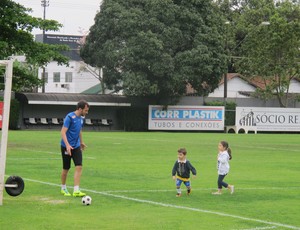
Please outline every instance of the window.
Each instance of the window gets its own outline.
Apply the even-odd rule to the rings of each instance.
[[[72,82],[72,74],[74,73],[70,72],[66,72],[65,75],[65,82]]]
[[[42,79],[43,80],[44,80],[45,83],[48,83],[48,72],[43,73],[43,71],[41,75]],[[43,79],[43,74],[44,74],[44,78]]]
[[[54,72],[53,75],[53,82],[60,82],[60,72]]]

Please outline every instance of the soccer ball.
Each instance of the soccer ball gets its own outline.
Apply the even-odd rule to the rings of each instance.
[[[88,205],[86,206],[91,205],[92,201],[92,198],[89,196],[85,196],[83,197],[82,198],[82,204],[84,205]]]

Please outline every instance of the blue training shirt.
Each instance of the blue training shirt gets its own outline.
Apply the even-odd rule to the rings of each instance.
[[[80,139],[79,135],[84,123],[84,118],[80,116],[76,116],[75,112],[71,112],[65,117],[63,126],[69,129],[67,130],[66,135],[66,136],[69,143],[73,148],[77,148],[80,147]],[[61,144],[63,147],[67,147],[66,146],[64,142],[62,138],[61,140]]]

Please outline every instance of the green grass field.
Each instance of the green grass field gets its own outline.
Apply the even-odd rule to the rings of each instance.
[[[300,229],[299,181],[300,173],[300,150],[299,134],[234,134],[212,133],[184,133],[150,132],[146,133],[124,132],[84,132],[84,139],[88,147],[84,154],[84,168],[80,187],[93,198],[92,206],[82,206],[80,198],[64,197],[60,194],[60,183],[61,161],[59,144],[60,138],[60,131],[10,131],[6,165],[6,175],[20,175],[25,180],[25,190],[19,197],[11,197],[4,192],[3,206],[0,207],[0,226],[1,230],[12,229],[134,229],[227,229],[231,230],[278,229]],[[188,158],[199,172],[197,178],[192,180],[193,193],[189,197],[184,194],[177,199],[175,185],[171,177],[171,171],[177,156],[178,147],[186,147],[188,151]],[[226,190],[222,196],[214,196],[210,193],[216,190],[217,171],[216,166],[217,145],[220,140],[227,140],[233,152],[233,159],[231,163],[231,170],[225,181],[235,185],[235,192],[232,196]],[[68,182],[69,190],[72,192],[74,166],[71,168]]]

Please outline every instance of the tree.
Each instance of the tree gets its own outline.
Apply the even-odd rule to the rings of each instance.
[[[31,70],[39,66],[43,66],[52,60],[56,61],[60,64],[68,64],[68,59],[59,52],[67,49],[66,46],[51,45],[35,42],[32,34],[31,33],[34,28],[44,29],[45,31],[52,30],[58,30],[61,24],[53,20],[45,20],[33,17],[28,14],[31,10],[26,8],[25,7],[10,0],[0,0],[0,7],[0,60],[6,59],[13,55],[25,55],[26,57],[27,65],[22,65],[17,62],[14,66],[13,90],[16,91],[20,90],[29,91],[35,86],[41,85],[43,83],[37,77],[37,73]],[[3,79],[3,68],[0,71],[0,75]],[[0,88],[4,88],[2,84]]]
[[[256,95],[265,99],[276,96],[281,107],[288,107],[289,93],[289,87],[291,80],[300,77],[300,54],[299,50],[300,44],[300,5],[295,1],[283,1],[273,2],[273,0],[249,0],[247,5],[243,7],[239,22],[246,32],[237,50],[239,54],[242,58],[236,62],[237,68],[240,73],[250,78],[258,76],[262,78],[265,86],[263,89],[258,89]],[[265,27],[260,23],[264,21],[268,21],[269,26]]]
[[[85,62],[93,66],[103,69],[103,79],[107,87],[117,91],[122,90],[126,95],[155,96],[158,100],[168,97],[177,97],[185,94],[188,83],[201,95],[208,93],[203,85],[209,86],[210,92],[217,87],[225,66],[224,44],[222,35],[223,29],[220,13],[215,5],[209,0],[195,0],[191,1],[173,0],[104,0],[100,11],[95,18],[95,23],[91,28],[85,44],[81,50],[81,55]]]
[[[95,66],[94,67],[89,65],[82,61],[81,64],[80,70],[84,71],[88,71],[89,72],[98,80],[99,80],[100,84],[99,89],[100,94],[105,94],[106,92],[106,88],[105,84],[103,80],[103,75],[102,68]],[[82,37],[79,42],[80,47],[82,47],[86,42],[86,36],[87,38],[88,31],[85,31],[81,30]]]

